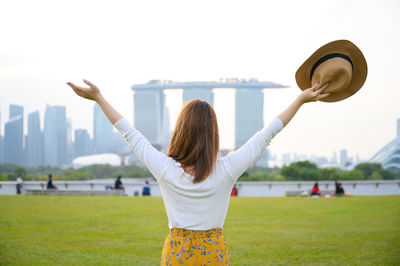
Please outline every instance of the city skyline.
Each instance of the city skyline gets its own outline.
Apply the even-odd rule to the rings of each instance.
[[[209,101],[214,105],[214,96],[219,86],[228,88],[232,87],[242,87],[242,89],[234,89],[236,98],[241,99],[233,105],[236,107],[234,122],[243,125],[240,127],[234,126],[236,136],[234,140],[235,146],[229,149],[237,149],[243,144],[257,131],[262,128],[265,114],[263,107],[264,103],[259,101],[265,92],[260,91],[261,87],[257,87],[258,80],[253,78],[249,80],[240,80],[235,78],[216,82],[185,82],[177,83],[170,80],[164,81],[152,80],[144,84],[132,85],[135,110],[133,114],[134,119],[132,124],[144,134],[154,146],[166,152],[173,128],[166,128],[170,123],[170,113],[165,101],[168,89],[173,89],[181,92],[182,103],[194,98],[198,98]],[[77,158],[76,152],[66,152],[62,153],[56,151],[49,156],[50,153],[45,151],[47,138],[48,146],[55,142],[58,137],[51,138],[45,136],[46,118],[50,117],[48,109],[55,109],[56,113],[61,111],[62,122],[57,122],[52,118],[56,127],[65,126],[65,135],[61,138],[69,141],[73,146],[68,148],[63,144],[62,152],[71,149],[86,150],[82,155],[99,154],[105,152],[112,152],[121,154],[126,153],[126,148],[118,152],[112,145],[120,141],[119,136],[98,105],[93,103],[93,125],[91,134],[89,128],[78,128],[69,133],[67,127],[71,127],[71,122],[66,115],[66,106],[54,106],[46,105],[45,113],[42,127],[39,111],[34,111],[25,115],[29,119],[24,119],[24,107],[14,104],[9,104],[9,120],[4,121],[4,125],[0,122],[0,129],[3,125],[5,134],[6,124],[18,124],[18,128],[22,126],[24,132],[22,140],[25,154],[22,163],[28,166],[37,166],[41,158],[46,164],[62,166],[67,161],[66,157]],[[280,166],[287,163],[289,158],[293,157],[289,162],[305,159],[315,162],[320,166],[332,164],[344,168],[343,162],[356,162],[367,161],[373,158],[361,158],[356,151],[352,151],[351,156],[347,155],[347,149],[338,147],[333,153],[336,158],[336,152],[345,153],[345,155],[340,154],[340,158],[349,158],[337,160],[327,154],[316,154],[301,152],[268,153],[269,160],[275,166]],[[157,127],[148,128],[149,113],[155,114]],[[76,144],[77,135],[82,138],[77,141],[83,143],[83,139],[92,141],[83,148]],[[45,145],[41,149],[39,144],[34,142],[32,135],[36,135],[36,139],[42,134],[40,141]],[[0,161],[13,163],[15,159],[6,158],[4,154],[0,154]],[[0,138],[0,149],[6,150],[5,135]],[[265,83],[272,88],[277,87],[285,88],[285,86],[270,82]],[[243,84],[252,84],[254,88],[260,88],[257,90],[244,89]],[[247,103],[255,101],[260,102],[247,109]],[[400,130],[400,123],[398,118],[396,128],[398,137]],[[176,83],[183,87],[188,84],[189,89],[176,88]],[[156,98],[151,94],[155,92],[157,96]],[[263,154],[259,161],[267,155]],[[55,127],[48,125],[52,123],[47,123],[47,127]],[[220,150],[227,150],[224,146]],[[67,133],[71,135],[67,139]],[[20,135],[15,139],[21,139]],[[232,84],[228,87],[227,82]],[[147,95],[143,98],[142,94]],[[17,153],[22,154],[21,150]],[[258,106],[255,110],[254,106]]]
[[[9,136],[14,136],[11,140],[11,148],[20,146],[21,151],[14,152],[18,156],[3,157],[0,162],[13,163],[29,166],[52,165],[62,167],[72,165],[72,160],[80,156],[105,153],[117,153],[118,155],[127,154],[127,146],[117,132],[114,131],[111,124],[107,119],[97,104],[93,104],[93,138],[90,137],[87,129],[75,129],[74,139],[67,136],[70,125],[67,123],[74,123],[66,117],[66,106],[53,106],[47,105],[44,120],[44,124],[43,131],[40,125],[40,115],[38,111],[33,112],[26,114],[28,126],[28,134],[22,134],[22,122],[24,119],[24,107],[19,105],[9,105],[10,117],[4,124],[11,128],[7,130]],[[272,167],[276,166],[280,167],[291,162],[302,160],[309,160],[321,167],[339,167],[343,169],[349,166],[353,166],[362,161],[357,153],[353,156],[349,156],[346,149],[335,150],[331,156],[320,156],[313,154],[298,154],[294,152],[281,154],[273,153],[268,149],[255,164],[259,166],[267,166]],[[168,143],[159,143],[159,141],[164,135],[160,134],[152,144],[166,152]],[[400,132],[400,119],[398,119],[396,126],[397,130],[395,139],[398,139]],[[248,98],[249,92],[242,89],[236,92],[243,93]],[[167,114],[160,114],[169,120],[168,109],[164,107]],[[235,105],[240,108],[249,98],[239,101],[243,104]],[[5,146],[0,147],[1,152],[4,147],[4,153],[8,143],[1,143]],[[158,128],[163,127],[165,122],[160,121]],[[143,112],[141,107],[137,106],[135,112],[139,111]],[[222,153],[226,153],[225,149],[221,149]],[[7,136],[0,136],[5,140]],[[241,113],[236,111],[236,115]],[[249,130],[254,127],[250,126]],[[247,109],[245,113],[249,113]]]
[[[256,77],[260,80],[270,80],[290,86],[286,89],[264,91],[265,122],[283,110],[299,93],[294,77],[295,72],[308,56],[325,43],[339,39],[348,39],[357,45],[364,54],[368,64],[368,77],[362,89],[349,99],[335,103],[310,103],[302,108],[293,120],[272,142],[270,150],[280,154],[291,152],[329,157],[334,150],[347,149],[351,157],[357,152],[362,159],[370,158],[395,135],[395,120],[400,117],[397,62],[400,58],[398,51],[400,44],[400,2],[388,0],[379,1],[347,1],[341,0],[315,1],[258,1],[246,2],[206,0],[196,4],[177,1],[133,1],[116,4],[73,1],[59,1],[57,5],[39,1],[6,2],[2,7],[4,14],[0,17],[3,28],[3,40],[0,44],[0,97],[1,121],[8,120],[8,105],[13,103],[23,105],[27,114],[37,110],[43,118],[46,104],[67,106],[67,114],[73,121],[71,130],[86,128],[92,135],[92,105],[76,96],[64,82],[69,81],[79,83],[83,77],[99,86],[106,97],[129,121],[133,122],[131,85],[144,83],[153,79],[169,79],[177,81],[217,80],[221,77],[251,78]],[[214,104],[220,125],[221,148],[234,148],[234,90],[214,90]],[[167,91],[165,100],[170,114],[170,127],[174,124],[182,103],[182,91]],[[76,19],[71,19],[70,14],[76,14]],[[26,116],[23,127],[27,128]]]

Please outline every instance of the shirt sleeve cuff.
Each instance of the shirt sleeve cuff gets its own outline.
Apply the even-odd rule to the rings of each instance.
[[[113,126],[123,135],[132,129],[132,127],[126,118],[121,118],[120,120],[116,122]]]
[[[265,134],[273,138],[273,137],[283,129],[283,123],[280,119],[275,117],[275,118],[271,120],[267,126],[262,130],[263,134]]]
[[[284,129],[283,128],[283,122],[278,118],[276,116],[273,120],[273,123],[276,124],[277,128],[280,130]]]

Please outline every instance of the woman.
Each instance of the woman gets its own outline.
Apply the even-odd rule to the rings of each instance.
[[[271,140],[292,118],[298,110],[304,103],[321,99],[329,95],[321,93],[327,85],[320,87],[318,82],[311,88],[304,90],[288,108],[280,114],[266,127],[257,133],[245,144],[238,150],[223,158],[217,160],[217,154],[219,150],[219,137],[217,121],[214,110],[207,102],[199,100],[193,100],[184,105],[176,123],[167,155],[160,152],[153,147],[142,134],[132,127],[104,98],[97,87],[89,81],[83,80],[90,87],[80,87],[70,82],[66,83],[80,96],[98,103],[109,120],[127,141],[135,153],[158,181],[162,194],[169,222],[170,232],[165,241],[161,261],[161,265],[190,264],[229,264],[228,250],[222,232],[223,224],[227,213],[230,195],[235,182],[246,169],[256,160],[269,144]]]
[[[318,182],[316,182],[313,187],[310,194],[312,196],[321,196],[321,193],[319,189]]]

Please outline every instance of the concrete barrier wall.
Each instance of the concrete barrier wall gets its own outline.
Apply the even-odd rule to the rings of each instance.
[[[314,183],[305,181],[299,182],[290,181],[286,182],[237,182],[237,187],[239,192],[239,196],[254,197],[266,197],[270,196],[275,197],[285,196],[285,191],[293,191],[297,190],[301,191],[310,190]],[[400,195],[400,180],[391,181],[387,180],[384,181],[381,180],[377,181],[341,181],[346,194],[348,192],[354,195]],[[114,181],[106,180],[89,180],[87,181],[54,181],[53,184],[62,190],[105,190],[105,186],[114,186]],[[126,194],[132,197],[136,191],[141,196],[144,181],[138,180],[123,179],[123,184],[126,189]],[[16,195],[16,182],[10,181],[2,181],[0,184],[0,194],[7,195]],[[23,194],[25,189],[46,189],[46,181],[27,181],[23,183]],[[330,181],[320,181],[319,186],[321,190],[335,190],[334,182]],[[161,196],[161,192],[156,181],[150,181],[152,196]]]
[[[237,186],[239,190],[239,196],[285,196],[285,191],[310,191],[315,182],[305,182],[307,181],[297,182],[289,181],[287,182],[238,182]],[[392,181],[388,181],[341,181],[343,187],[346,193],[350,193],[354,195],[400,195],[400,180]],[[319,181],[319,186],[320,190],[331,191],[335,190],[334,182],[330,181]]]

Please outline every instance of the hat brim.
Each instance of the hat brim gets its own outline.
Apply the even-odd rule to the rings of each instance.
[[[297,84],[300,89],[304,90],[311,87],[310,73],[313,66],[319,59],[328,54],[335,53],[341,53],[347,55],[351,60],[353,64],[353,70],[351,82],[346,90],[336,93],[332,93],[328,96],[320,100],[324,102],[335,102],[343,100],[355,94],[363,85],[367,76],[367,63],[360,49],[350,41],[346,40],[338,40],[329,43],[323,46],[313,53],[300,67],[297,71],[295,76]]]

